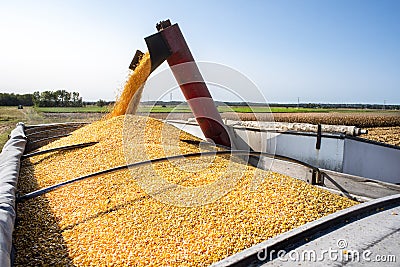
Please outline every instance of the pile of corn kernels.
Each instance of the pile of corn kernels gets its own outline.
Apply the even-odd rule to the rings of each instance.
[[[18,204],[18,219],[14,235],[14,243],[17,249],[16,266],[60,265],[65,266],[174,266],[185,265],[206,266],[269,238],[357,203],[290,177],[257,169],[229,156],[217,157],[193,159],[182,158],[175,162],[164,162],[96,177],[69,185],[40,197]],[[117,166],[149,159],[172,155],[199,152],[198,139],[158,120],[137,116],[126,115],[96,122],[75,131],[72,135],[51,143],[42,149],[98,140],[95,146],[37,156],[23,161],[18,187],[21,194],[94,172]],[[255,190],[251,185],[255,178],[261,181]]]

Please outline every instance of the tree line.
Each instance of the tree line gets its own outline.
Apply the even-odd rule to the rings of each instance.
[[[55,91],[45,91],[41,92],[37,91],[32,94],[24,94],[4,93],[0,93],[0,106],[13,106],[17,105],[30,106],[34,105],[40,107],[83,107],[83,101],[81,96],[80,98],[79,92],[69,92],[65,90],[57,90]]]
[[[23,94],[5,93],[0,93],[0,106],[19,106],[17,105],[31,106],[34,104],[33,101],[33,95],[31,94]]]
[[[65,90],[58,90],[56,91],[48,91],[38,92],[38,91],[33,93],[33,102],[35,106],[42,107],[83,107],[83,101],[78,92],[68,92]]]

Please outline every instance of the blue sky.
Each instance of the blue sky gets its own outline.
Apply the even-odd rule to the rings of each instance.
[[[58,1],[0,1],[0,92],[28,93],[37,90],[63,89],[80,92],[85,100],[114,99],[117,91],[121,89],[128,73],[128,67],[136,49],[146,50],[144,38],[156,32],[155,23],[168,18],[178,23],[196,60],[224,64],[242,73],[254,82],[270,102],[297,102],[297,96],[303,102],[344,103],[377,103],[400,104],[400,1],[394,0],[371,1],[367,0],[326,1]],[[144,96],[151,99],[151,92],[145,92]]]

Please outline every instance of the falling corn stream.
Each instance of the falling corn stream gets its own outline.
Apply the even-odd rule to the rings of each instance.
[[[14,241],[17,251],[15,266],[206,266],[258,243],[334,212],[358,203],[287,176],[262,170],[232,159],[220,156],[203,162],[198,159],[185,159],[183,164],[164,162],[136,169],[126,170],[73,184],[34,199],[18,204],[18,221],[14,233]],[[83,175],[133,162],[165,156],[199,152],[198,138],[156,119],[125,114],[131,99],[138,92],[150,73],[150,61],[147,53],[133,74],[131,74],[119,99],[108,117],[74,131],[70,136],[62,138],[42,148],[46,149],[85,142],[99,142],[93,146],[31,157],[22,161],[18,190],[22,194]],[[214,182],[221,177],[229,177],[237,173],[241,176],[229,191],[211,204],[183,207],[159,200],[149,195],[138,181],[152,181],[160,177],[172,184],[190,188],[200,187]],[[251,189],[251,182],[254,177],[261,177],[263,182],[256,190]],[[175,150],[165,150],[173,144],[177,146]]]
[[[131,115],[135,113],[141,97],[143,86],[145,82],[149,76],[151,71],[151,67],[150,54],[146,52],[141,59],[137,67],[134,72],[131,72],[125,85],[121,95],[118,98],[112,110],[106,118],[110,118],[126,114],[127,110],[129,109]]]

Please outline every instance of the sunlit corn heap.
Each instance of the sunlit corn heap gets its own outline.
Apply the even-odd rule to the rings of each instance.
[[[275,173],[263,171],[242,163],[240,159],[235,159],[225,156],[194,159],[181,159],[177,162],[160,163],[92,178],[73,184],[18,205],[18,221],[14,234],[14,240],[17,251],[16,266],[62,265],[89,266],[143,266],[208,265],[274,236],[339,210],[352,206],[355,202],[314,187],[302,181]],[[158,120],[136,116],[120,116],[107,120],[99,121],[75,131],[72,135],[56,141],[42,149],[98,140],[96,146],[37,156],[23,161],[19,182],[19,190],[21,194],[80,176],[113,167],[148,159],[200,151],[196,138]]]

